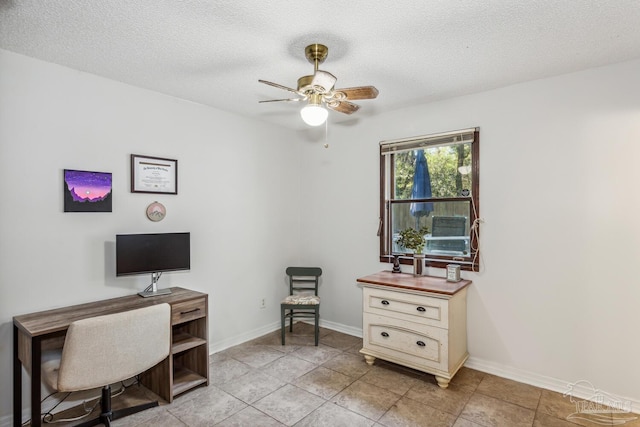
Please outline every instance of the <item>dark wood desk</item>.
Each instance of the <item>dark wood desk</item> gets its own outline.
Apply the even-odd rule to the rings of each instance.
[[[77,320],[131,310],[155,304],[170,303],[172,313],[172,353],[163,361],[153,368],[141,375],[141,382],[152,391],[168,402],[172,401],[173,397],[201,385],[209,383],[208,358],[208,335],[207,331],[208,315],[208,298],[207,294],[181,288],[173,287],[171,294],[145,298],[133,295],[17,316],[13,317],[13,426],[18,427],[22,426],[22,366],[31,374],[31,426],[41,426],[41,358],[43,350],[61,348],[67,329],[72,322]]]

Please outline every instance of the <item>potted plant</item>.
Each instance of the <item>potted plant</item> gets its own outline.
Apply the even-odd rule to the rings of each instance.
[[[425,236],[429,231],[427,227],[422,227],[418,230],[410,227],[399,232],[399,236],[396,242],[400,246],[413,251],[414,265],[414,275],[422,275],[422,270],[424,263],[424,254],[422,253],[426,242]]]

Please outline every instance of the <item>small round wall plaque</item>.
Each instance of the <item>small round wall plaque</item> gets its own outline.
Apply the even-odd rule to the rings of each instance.
[[[149,220],[156,222],[161,221],[166,215],[166,209],[164,205],[156,201],[151,204],[147,207],[146,214]]]

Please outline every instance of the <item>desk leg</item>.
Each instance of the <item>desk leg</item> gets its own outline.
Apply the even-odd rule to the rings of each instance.
[[[42,339],[39,337],[33,337],[32,342],[31,378],[31,427],[41,427],[41,362],[42,364],[41,357]]]
[[[22,419],[22,365],[19,359],[19,354],[18,341],[19,331],[14,323],[13,330],[13,427],[20,427]]]

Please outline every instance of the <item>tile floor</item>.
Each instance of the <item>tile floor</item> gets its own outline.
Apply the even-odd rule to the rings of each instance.
[[[546,427],[615,425],[640,426],[637,414],[611,414],[566,418],[576,411],[575,404],[560,394],[462,367],[447,389],[440,389],[431,375],[377,360],[374,366],[367,365],[360,353],[361,339],[322,328],[319,347],[313,346],[313,326],[297,322],[293,334],[287,333],[287,346],[280,346],[280,330],[211,356],[210,386],[196,389],[179,397],[172,402],[113,422],[114,427],[247,426],[349,427],[370,426],[445,426],[464,427],[487,426],[525,426]]]

